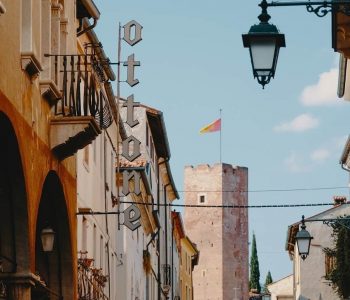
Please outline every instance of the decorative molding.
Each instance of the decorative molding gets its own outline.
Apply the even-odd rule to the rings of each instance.
[[[51,9],[52,15],[58,17],[60,16],[60,12],[63,10],[63,6],[57,1],[59,0],[53,0],[51,4]]]
[[[22,52],[21,55],[21,68],[29,75],[32,80],[36,79],[36,78],[43,69],[41,65],[39,60],[34,53],[35,52]]]
[[[61,18],[60,22],[61,30],[62,33],[68,34],[68,29],[67,31],[68,23],[69,23],[68,18]]]
[[[3,14],[7,13],[6,12],[6,9],[3,3],[0,1],[0,15]]]
[[[49,102],[50,106],[53,106],[62,96],[62,95],[59,89],[53,80],[49,79],[40,79],[39,82],[41,95]]]
[[[50,145],[51,149],[57,157],[61,160],[73,155],[79,150],[82,149],[92,142],[101,132],[101,130],[92,116],[80,116],[76,117],[70,116],[65,117],[61,116],[52,118],[50,122]]]

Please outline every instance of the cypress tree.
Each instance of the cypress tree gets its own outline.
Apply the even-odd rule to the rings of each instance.
[[[250,270],[250,274],[249,289],[252,290],[256,290],[259,294],[261,290],[260,281],[260,276],[259,263],[258,259],[256,241],[255,234],[253,233],[252,247],[251,250]]]
[[[265,281],[264,288],[264,292],[267,293],[269,292],[267,288],[267,285],[271,284],[273,281],[270,271],[268,271]]]

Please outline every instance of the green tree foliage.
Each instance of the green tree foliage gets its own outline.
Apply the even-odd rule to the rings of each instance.
[[[324,250],[328,255],[335,256],[336,264],[335,262],[335,267],[329,275],[327,279],[331,280],[333,287],[341,299],[348,299],[350,296],[350,228],[350,224],[349,220],[341,220],[344,218],[339,218],[339,220],[332,225],[333,229],[333,236],[335,244],[335,248],[331,249],[328,248]]]
[[[253,232],[253,238],[251,251],[250,268],[250,274],[249,289],[252,290],[256,290],[259,294],[261,290],[260,281],[260,276],[259,263],[258,259],[256,241],[255,235]]]
[[[268,292],[267,286],[273,282],[273,281],[270,271],[268,271],[265,281],[264,288],[264,293],[268,293],[269,291]]]

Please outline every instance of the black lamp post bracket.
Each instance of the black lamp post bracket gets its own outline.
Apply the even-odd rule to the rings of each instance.
[[[267,6],[268,7],[293,6],[305,6],[308,12],[315,13],[318,17],[322,17],[326,16],[330,12],[334,11],[336,12],[340,12],[350,17],[350,1],[335,1],[299,1],[283,2],[273,1],[269,3],[265,0],[262,0],[259,6],[263,9],[262,14],[264,14],[264,9],[266,13]]]

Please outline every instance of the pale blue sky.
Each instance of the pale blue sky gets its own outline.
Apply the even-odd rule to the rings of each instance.
[[[159,109],[163,111],[172,153],[171,165],[178,191],[183,191],[183,169],[185,165],[219,162],[219,133],[199,135],[199,129],[217,118],[222,107],[223,162],[249,167],[249,190],[344,186],[348,185],[348,174],[340,168],[339,162],[344,140],[349,133],[347,120],[350,104],[341,100],[333,100],[337,88],[330,83],[335,80],[337,62],[337,56],[331,47],[331,17],[319,18],[307,12],[303,7],[270,9],[271,20],[286,36],[287,47],[281,50],[275,79],[264,89],[253,79],[248,50],[243,48],[241,34],[247,32],[260,12],[257,1],[157,0],[148,1],[142,0],[127,1],[105,0],[94,0],[102,13],[96,31],[111,61],[117,61],[117,34],[118,22],[124,24],[133,18],[143,25],[143,41],[132,48],[123,42],[122,61],[133,52],[142,65],[136,71],[140,84],[132,89],[123,83],[121,90],[124,97],[133,93],[136,100]],[[269,269],[274,280],[292,273],[292,266],[285,248],[287,226],[299,220],[302,214],[308,216],[325,208],[313,208],[271,209],[249,209],[249,230],[256,233],[262,283]],[[348,195],[348,189],[333,190],[263,193],[249,193],[249,204],[277,204],[330,202],[333,195]],[[317,101],[318,105],[308,106],[301,101],[303,90],[307,87],[318,83],[320,74],[324,73],[323,89],[316,88],[304,96],[304,102]],[[323,105],[326,100],[331,100],[330,105]]]

